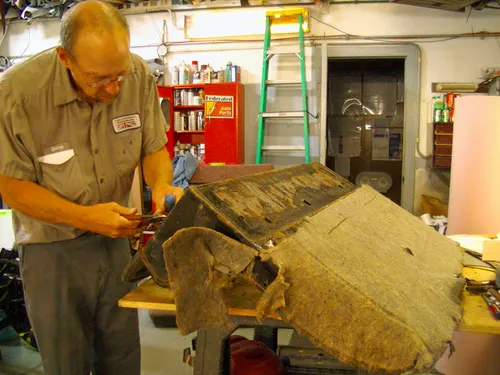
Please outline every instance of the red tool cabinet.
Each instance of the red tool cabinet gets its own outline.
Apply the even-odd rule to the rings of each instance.
[[[204,143],[204,163],[244,164],[244,86],[239,83],[212,83],[210,84],[197,84],[166,86],[159,86],[158,89],[163,111],[166,117],[169,127],[167,132],[168,142],[166,146],[172,159],[174,155],[174,147],[178,141],[183,144],[199,145]],[[174,128],[174,113],[186,114],[192,111],[203,112],[204,129],[189,130]],[[179,92],[184,91],[198,92],[200,88],[204,89],[204,104],[193,104],[179,103]]]

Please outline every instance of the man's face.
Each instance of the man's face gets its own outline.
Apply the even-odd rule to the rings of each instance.
[[[130,63],[129,40],[126,32],[119,30],[113,33],[104,33],[104,35],[87,35],[83,38],[78,38],[71,54],[59,47],[58,52],[59,57],[64,65],[70,70],[73,80],[82,99],[90,103],[101,102],[108,104],[118,95],[123,84],[123,81],[130,72],[131,67]]]

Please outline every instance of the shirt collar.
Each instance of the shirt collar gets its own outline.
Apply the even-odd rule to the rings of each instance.
[[[67,104],[78,99],[77,93],[72,84],[70,77],[70,71],[63,65],[59,59],[56,54],[54,85],[54,104],[57,106]]]

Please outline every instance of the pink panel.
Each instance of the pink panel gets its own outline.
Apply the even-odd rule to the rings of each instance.
[[[497,234],[500,230],[500,97],[480,96],[457,97],[456,103],[452,155],[452,160],[448,225],[448,234]]]

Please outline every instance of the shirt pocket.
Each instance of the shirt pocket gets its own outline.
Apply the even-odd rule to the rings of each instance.
[[[121,176],[133,176],[133,174],[140,161],[141,155],[142,134],[139,129],[138,130],[128,131],[117,134],[118,141],[115,144],[115,152],[116,168]]]
[[[89,196],[88,190],[84,183],[78,159],[73,150],[71,149],[39,157],[38,160],[42,174],[42,186],[62,197],[76,203],[83,203],[85,199]]]

